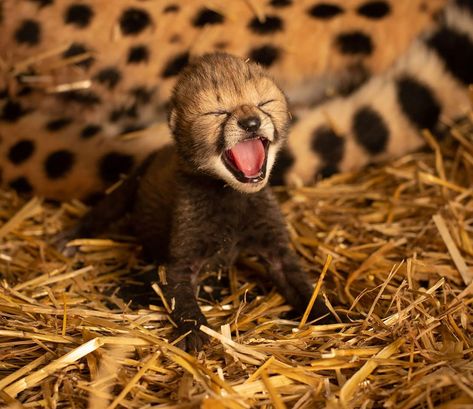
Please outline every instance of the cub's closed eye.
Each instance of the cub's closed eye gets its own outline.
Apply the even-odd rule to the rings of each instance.
[[[262,102],[257,105],[258,107],[262,107],[272,102],[273,102],[277,101],[274,99],[269,99],[271,100],[267,100]]]
[[[208,115],[221,116],[223,115],[228,116],[229,116],[231,112],[220,110],[216,111],[213,111],[202,114],[206,116]]]

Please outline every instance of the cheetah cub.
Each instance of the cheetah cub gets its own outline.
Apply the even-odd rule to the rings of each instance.
[[[267,187],[269,175],[278,153],[287,138],[289,116],[286,97],[260,66],[227,54],[206,54],[184,70],[176,84],[170,106],[169,123],[176,144],[151,156],[145,164],[87,214],[68,238],[98,234],[111,222],[130,210],[136,235],[140,239],[146,256],[165,266],[166,277],[160,285],[168,303],[172,307],[171,318],[176,325],[178,335],[190,332],[185,338],[182,346],[188,350],[200,350],[208,337],[198,329],[201,324],[207,325],[206,319],[200,310],[195,295],[196,275],[203,270],[212,271],[230,267],[242,251],[259,256],[266,265],[270,278],[278,290],[298,312],[304,312],[313,291],[310,279],[300,267],[297,256],[290,247],[284,220],[271,190]],[[310,318],[327,317],[329,312],[323,301],[317,300]]]

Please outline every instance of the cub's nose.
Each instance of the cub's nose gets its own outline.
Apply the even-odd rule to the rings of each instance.
[[[261,126],[261,122],[259,118],[255,116],[248,116],[250,117],[245,117],[238,120],[237,122],[239,126],[239,127],[248,132],[253,132],[257,131],[260,127]]]

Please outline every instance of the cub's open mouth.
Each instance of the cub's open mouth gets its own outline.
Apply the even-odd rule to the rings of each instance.
[[[259,182],[265,178],[266,172],[267,156],[268,148],[270,143],[268,139],[260,137],[250,139],[246,139],[238,143],[230,149],[224,152],[223,157],[223,161],[227,168],[235,177],[239,181],[243,183],[255,183]]]

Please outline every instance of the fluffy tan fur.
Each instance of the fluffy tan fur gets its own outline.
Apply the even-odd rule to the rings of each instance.
[[[259,190],[266,185],[275,158],[287,135],[289,117],[286,97],[264,70],[260,66],[226,54],[218,53],[207,55],[198,60],[198,70],[191,64],[182,74],[171,100],[170,126],[181,150],[181,155],[189,159],[195,168],[222,178],[235,189],[246,192],[251,192]],[[261,123],[256,135],[266,139],[269,144],[265,178],[258,183],[247,184],[239,182],[224,165],[222,155],[237,144],[248,137],[248,133],[237,124],[240,120],[250,116],[258,118]],[[219,72],[215,72],[215,64],[219,64]]]

